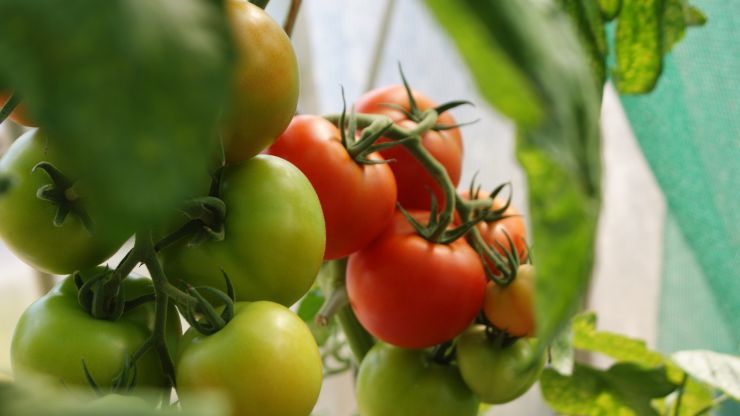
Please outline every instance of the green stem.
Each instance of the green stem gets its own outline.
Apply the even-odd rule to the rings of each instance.
[[[375,342],[373,338],[362,326],[349,305],[347,304],[340,309],[336,315],[339,324],[345,335],[348,344],[359,366],[365,356],[373,346]],[[347,259],[334,260],[330,263],[331,271],[331,281],[329,285],[331,291],[345,287]]]
[[[11,95],[5,103],[0,110],[0,123],[2,123],[13,111],[20,102],[20,98],[16,93],[12,93]]]
[[[175,387],[175,376],[174,365],[167,347],[165,338],[167,317],[169,302],[169,297],[165,290],[169,284],[156,255],[150,232],[140,237],[141,233],[137,233],[137,242],[143,255],[144,262],[151,275],[155,293],[155,320],[152,335],[132,357],[134,361],[141,357],[148,349],[154,347],[158,353],[163,370],[168,377],[171,385]]]
[[[674,408],[674,416],[679,416],[682,399],[685,391],[685,387],[688,380],[688,373],[684,373],[679,389],[678,395],[675,407]]]

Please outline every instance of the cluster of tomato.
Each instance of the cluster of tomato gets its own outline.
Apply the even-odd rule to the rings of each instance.
[[[166,316],[164,354],[171,354],[174,367],[169,373],[161,348],[139,349],[152,339],[158,320],[151,279],[129,276],[122,281],[122,311],[111,320],[91,316],[84,288],[112,270],[96,267],[115,253],[131,235],[106,234],[112,219],[97,214],[84,204],[84,186],[68,179],[75,176],[75,166],[63,158],[53,138],[34,128],[15,141],[0,162],[0,174],[13,182],[0,199],[0,235],[11,250],[36,269],[55,274],[73,274],[24,312],[13,337],[12,362],[18,380],[42,375],[68,385],[120,385],[122,363],[135,359],[135,386],[168,389],[174,382],[185,405],[192,392],[215,390],[225,393],[234,414],[308,415],[318,398],[322,375],[320,352],[307,326],[287,308],[310,290],[322,262],[347,258],[346,285],[350,305],[362,326],[380,342],[363,358],[357,380],[358,404],[363,415],[424,414],[477,414],[478,402],[503,403],[521,395],[537,380],[543,359],[534,357],[532,295],[534,267],[527,263],[526,231],[520,214],[503,199],[467,193],[449,202],[440,180],[457,187],[463,162],[460,130],[446,110],[404,84],[370,91],[355,103],[357,113],[382,115],[389,120],[384,129],[358,128],[354,116],[337,120],[308,115],[294,115],[298,94],[297,64],[288,36],[262,9],[242,0],[227,1],[239,56],[234,96],[221,133],[226,164],[218,172],[208,195],[220,201],[226,209],[209,211],[208,220],[187,211],[152,233],[157,253],[153,273],[169,276],[181,288],[224,288],[224,274],[234,306],[230,320],[211,334],[194,327],[181,335],[178,295],[171,294]],[[480,239],[475,245],[467,232],[444,242],[419,232],[419,224],[438,221],[439,208],[480,199],[489,205],[450,219],[450,229],[471,227]],[[400,140],[383,134],[391,125],[418,133],[419,147],[445,172],[436,176]],[[429,110],[439,110],[432,126],[418,130]],[[201,291],[205,302],[222,303],[212,289]]]
[[[424,165],[400,144],[383,146],[393,140],[379,137],[379,152],[366,154],[354,150],[355,139],[348,141],[346,135],[357,134],[359,143],[369,138],[350,125],[347,131],[319,116],[299,115],[267,152],[290,160],[309,178],[320,199],[327,226],[326,260],[347,257],[346,284],[350,305],[363,327],[380,341],[361,362],[357,385],[358,403],[362,415],[425,414],[476,414],[479,400],[488,403],[505,403],[525,393],[538,377],[544,361],[535,356],[535,345],[531,337],[534,332],[532,297],[534,268],[529,264],[518,264],[528,256],[525,225],[521,216],[506,200],[494,198],[488,211],[500,213],[493,222],[482,221],[475,226],[484,243],[512,261],[496,263],[477,252],[463,237],[444,243],[428,240],[411,223],[424,223],[436,214],[436,201],[446,204],[442,187]],[[358,113],[385,115],[398,127],[416,129],[426,110],[440,108],[421,93],[399,85],[372,90],[354,103]],[[427,153],[444,167],[447,177],[455,187],[459,183],[462,161],[462,140],[452,116],[443,111],[432,126],[421,134],[420,142]],[[487,279],[486,267],[493,274],[509,274],[505,286]],[[454,226],[464,222],[457,215]],[[464,192],[460,199],[467,200],[471,196]],[[486,198],[477,192],[472,199]]]
[[[15,141],[0,161],[0,174],[11,182],[0,198],[0,237],[18,257],[36,269],[53,274],[71,274],[62,283],[30,306],[22,315],[12,338],[11,358],[15,379],[22,383],[44,378],[53,384],[86,389],[92,383],[105,392],[127,390],[145,395],[148,389],[169,391],[173,383],[184,406],[199,392],[214,390],[224,393],[234,414],[308,415],[318,399],[322,378],[322,364],[318,347],[307,325],[288,308],[309,290],[322,263],[325,246],[325,228],[320,203],[309,181],[293,164],[274,156],[257,155],[285,129],[296,111],[299,87],[297,61],[288,36],[262,9],[243,0],[226,1],[238,55],[233,98],[221,132],[225,160],[214,195],[228,208],[212,226],[227,230],[220,238],[202,239],[197,245],[189,238],[157,244],[193,218],[176,212],[170,222],[151,232],[158,270],[186,295],[188,287],[224,289],[224,273],[229,279],[234,305],[231,319],[217,332],[205,335],[192,327],[183,335],[178,312],[186,316],[176,297],[170,297],[164,330],[166,360],[160,348],[141,349],[153,336],[157,322],[153,280],[131,275],[122,280],[119,291],[123,293],[122,312],[107,320],[92,316],[89,296],[82,294],[92,281],[114,272],[98,265],[110,258],[133,234],[115,235],[108,232],[115,218],[105,218],[84,202],[84,178],[77,177],[75,164],[62,157],[63,149],[42,129],[31,129]],[[220,302],[211,289],[199,291],[216,307]],[[33,125],[27,118],[19,118],[20,107],[12,116],[17,123]],[[134,359],[128,376],[121,371]],[[193,189],[193,197],[203,195],[203,189]],[[170,360],[174,367],[169,374],[165,364]]]

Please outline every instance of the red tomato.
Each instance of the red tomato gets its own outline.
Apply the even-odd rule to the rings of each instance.
[[[435,196],[440,206],[444,204],[444,195],[442,190],[419,162],[401,145],[381,151],[381,155],[387,160],[395,159],[389,164],[395,176],[398,188],[398,200],[405,209],[430,210],[430,190],[434,191]],[[440,131],[430,130],[422,136],[422,144],[445,168],[449,177],[455,186],[460,182],[463,149],[459,128]],[[361,113],[385,114],[404,128],[413,128],[415,123],[407,119],[403,112],[383,104],[396,104],[409,111],[410,107],[406,89],[401,85],[394,85],[373,90],[360,97],[356,104],[356,112]],[[424,110],[436,107],[436,103],[417,91],[411,91],[419,109]],[[455,121],[449,113],[443,113],[437,120],[438,125],[455,125]]]
[[[327,239],[324,258],[328,260],[345,257],[367,245],[380,234],[393,217],[396,200],[396,184],[391,169],[386,164],[368,165],[357,164],[349,155],[341,142],[339,129],[322,117],[310,115],[301,115],[295,117],[286,130],[268,150],[267,153],[286,159],[299,168],[308,178],[319,197],[326,224]],[[375,160],[383,160],[379,155],[374,154],[369,157]]]
[[[350,256],[347,271],[347,286],[350,303],[361,324],[374,336],[394,345],[407,348],[423,348],[438,344],[453,338],[469,326],[481,308],[486,282],[486,276],[477,253],[462,238],[446,245],[429,242],[418,235],[402,214],[396,213],[392,222],[379,238],[365,248]],[[429,214],[425,212],[413,212],[412,216],[421,222],[427,220]]]
[[[524,219],[519,212],[513,205],[511,205],[502,213],[506,218],[490,223],[484,222],[478,223],[477,228],[487,244],[503,255],[504,251],[499,245],[507,249],[509,248],[509,244],[506,234],[508,234],[514,244],[519,256],[522,261],[526,258],[528,250],[526,240],[526,227]],[[504,207],[506,203],[505,199],[496,197],[493,202],[491,210],[498,210]],[[459,194],[465,199],[469,199],[468,191],[466,190]],[[480,192],[478,196],[479,200],[489,195],[484,192]],[[457,215],[455,219],[459,221]]]

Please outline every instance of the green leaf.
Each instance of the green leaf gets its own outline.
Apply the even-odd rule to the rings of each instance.
[[[601,15],[597,4],[590,0],[559,0],[563,7],[572,19],[578,31],[579,38],[586,53],[596,84],[598,90],[601,90],[606,80],[606,63],[607,47],[605,30]]]
[[[714,406],[714,400],[712,390],[705,385],[689,377],[683,387],[682,393],[679,388],[668,396],[655,402],[656,407],[660,414],[665,414],[679,416],[696,416],[701,411]],[[675,408],[679,394],[681,395],[680,407],[677,414],[675,414]]]
[[[196,0],[113,0],[94,2],[80,0],[56,1],[3,0],[0,4],[0,73],[21,95],[33,118],[45,128],[50,139],[57,141],[80,171],[75,174],[83,185],[86,201],[118,219],[123,229],[152,225],[165,217],[187,197],[201,191],[200,186],[207,184],[212,151],[217,141],[216,125],[228,92],[231,76],[232,53],[227,23],[220,2]]]
[[[540,381],[540,385],[544,398],[555,411],[568,414],[591,415],[658,415],[657,411],[651,406],[651,400],[669,395],[677,386],[669,380],[663,367],[647,369],[632,363],[617,363],[606,371],[596,369],[577,363],[573,375],[569,377],[562,375],[551,369],[544,370]]]
[[[622,0],[598,0],[600,10],[601,14],[605,21],[609,21],[615,18],[619,14],[622,4]]]
[[[596,222],[600,206],[600,179],[599,94],[592,79],[589,67],[569,18],[553,4],[534,0],[507,1],[489,0],[484,1],[426,0],[436,17],[460,44],[461,26],[476,26],[479,49],[460,48],[467,62],[486,68],[494,64],[478,56],[491,56],[491,51],[504,54],[528,82],[527,91],[537,91],[544,110],[542,121],[534,126],[519,123],[517,156],[527,173],[537,264],[536,294],[535,299],[538,336],[543,349],[557,335],[577,309],[591,273]],[[493,105],[498,106],[504,91],[485,88],[483,92]],[[473,71],[482,89],[487,87],[480,78],[488,76],[484,71]],[[459,20],[449,19],[450,15],[458,16]]]
[[[685,34],[686,22],[686,11],[688,8],[687,0],[664,0],[665,4],[663,14],[663,53],[669,52],[675,43],[681,40]]]
[[[740,357],[729,355],[706,350],[689,350],[687,351],[680,351],[671,355],[672,360],[685,371],[693,377],[721,391],[736,400],[740,400]]]
[[[702,11],[697,8],[693,6],[689,6],[687,12],[686,18],[686,22],[688,26],[701,26],[707,23],[707,17]]]
[[[661,40],[662,36],[661,17],[663,0],[623,0],[623,2],[617,23],[616,34],[616,59],[617,67],[614,73],[617,89],[623,93],[633,94],[649,92],[653,89],[662,70],[662,55],[663,49]]]
[[[324,302],[324,297],[320,288],[314,287],[304,296],[299,305],[297,312],[298,316],[305,322],[309,322],[313,321]]]
[[[453,0],[427,0],[427,4],[440,24],[446,29],[460,51],[474,78],[482,95],[502,113],[517,122],[525,124],[533,124],[542,119],[542,104],[535,90],[517,67],[516,63],[508,53],[504,39],[490,33],[484,22],[475,13],[475,8],[464,7]]]
[[[550,346],[550,367],[557,371],[560,374],[568,376],[572,375],[575,361],[572,331],[566,328],[554,339]]]
[[[596,330],[596,316],[592,311],[578,315],[572,322],[573,334],[573,346],[578,349],[602,353],[619,361],[635,363],[648,368],[658,367],[665,364],[666,360],[662,354],[648,349],[644,341],[615,333]],[[672,379],[676,381],[680,380],[682,374],[676,374]]]

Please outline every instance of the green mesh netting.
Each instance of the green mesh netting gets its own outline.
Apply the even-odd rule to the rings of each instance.
[[[640,145],[667,199],[668,212],[665,230],[660,317],[659,348],[665,352],[693,348],[708,348],[731,354],[740,353],[740,26],[740,0],[693,0],[692,2],[707,14],[709,21],[705,27],[687,31],[687,37],[666,57],[663,74],[655,91],[646,96],[623,96],[622,101]]]

